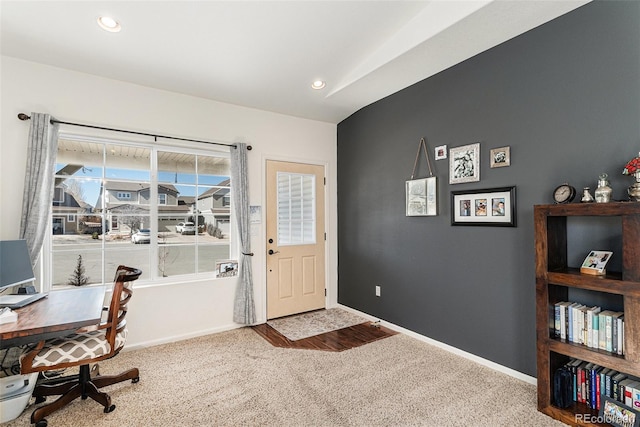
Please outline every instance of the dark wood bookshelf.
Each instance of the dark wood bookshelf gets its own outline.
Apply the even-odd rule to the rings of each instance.
[[[538,410],[569,425],[581,426],[594,425],[580,420],[575,414],[587,414],[598,415],[596,411],[583,404],[577,403],[570,408],[562,409],[553,405],[553,375],[555,370],[572,357],[632,375],[640,377],[640,203],[626,202],[543,205],[534,206],[535,247],[536,257],[536,310]],[[622,296],[625,316],[624,356],[553,337],[554,303],[568,300],[568,290],[574,288]],[[567,233],[567,221],[568,217],[619,217],[621,221],[622,254],[622,272],[609,272],[603,276],[581,274],[577,266],[568,266],[567,244],[569,237]],[[585,248],[586,252],[594,248]]]

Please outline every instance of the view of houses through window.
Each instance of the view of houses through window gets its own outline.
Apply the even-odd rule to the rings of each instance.
[[[151,280],[167,277],[215,272],[217,263],[230,259],[230,202],[229,153],[214,153],[188,149],[159,148],[138,143],[116,143],[63,135],[59,140],[55,171],[55,190],[52,202],[52,227],[49,263],[50,282],[54,286],[78,285],[79,272],[90,283],[108,283],[113,280],[117,265],[124,264],[143,270],[142,278]]]

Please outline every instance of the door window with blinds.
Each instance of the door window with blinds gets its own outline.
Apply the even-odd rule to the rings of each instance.
[[[278,172],[277,177],[278,186],[277,197],[277,226],[278,244],[282,246],[290,245],[311,244],[316,244],[316,223],[315,208],[316,200],[314,175],[283,172]]]

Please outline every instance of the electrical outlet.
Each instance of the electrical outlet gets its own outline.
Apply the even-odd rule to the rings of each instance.
[[[377,285],[375,287],[375,295],[378,297],[380,297],[381,293],[381,286]]]

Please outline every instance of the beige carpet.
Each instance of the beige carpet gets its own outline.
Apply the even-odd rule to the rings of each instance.
[[[102,374],[114,373],[136,365],[142,370],[139,384],[123,383],[106,388],[117,407],[113,413],[104,414],[101,406],[91,401],[76,400],[73,404],[48,417],[50,427],[117,426],[450,426],[554,426],[562,425],[536,411],[535,387],[403,335],[398,335],[344,352],[331,352],[274,348],[248,327],[227,332],[121,354],[101,364]],[[3,427],[28,426],[31,406],[21,416]]]
[[[329,309],[324,309],[276,319],[270,320],[266,323],[268,324],[290,340],[294,341],[355,325],[366,322],[366,319],[339,308],[333,308]]]

